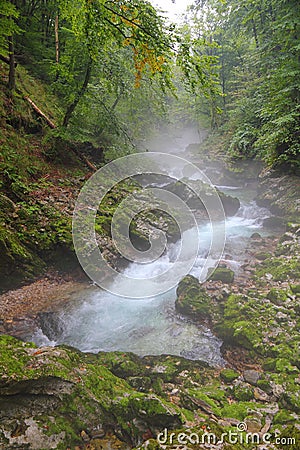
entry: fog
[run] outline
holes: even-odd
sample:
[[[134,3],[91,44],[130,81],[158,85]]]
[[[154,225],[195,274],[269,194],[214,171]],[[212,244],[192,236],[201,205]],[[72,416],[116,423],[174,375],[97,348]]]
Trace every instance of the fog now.
[[[148,140],[144,143],[144,147],[149,151],[158,152],[163,152],[177,155],[181,154],[181,157],[187,151],[187,147],[192,144],[200,144],[204,141],[208,134],[208,130],[199,128],[195,125],[187,126],[182,127],[173,125],[166,125],[160,127],[159,133],[154,137]]]

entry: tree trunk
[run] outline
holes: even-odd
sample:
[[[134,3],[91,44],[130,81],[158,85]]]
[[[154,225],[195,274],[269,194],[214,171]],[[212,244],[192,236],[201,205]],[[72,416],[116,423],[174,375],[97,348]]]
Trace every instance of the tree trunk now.
[[[55,18],[55,40],[56,58],[56,64],[59,64],[59,35],[58,31],[59,27],[59,18],[58,13]]]
[[[9,77],[8,86],[10,91],[16,90],[15,89],[15,62],[14,47],[13,36],[9,36],[8,38],[9,52]]]
[[[55,129],[56,127],[56,125],[42,112],[32,100],[28,97],[24,97],[24,98],[32,107],[39,116],[46,121],[46,122],[50,128]]]
[[[82,86],[75,97],[74,101],[68,106],[63,122],[63,127],[67,127],[74,111],[80,100],[83,96],[85,93],[90,79],[92,67],[92,60],[90,59],[87,66],[86,71],[85,78]]]
[[[56,14],[55,19],[55,44],[56,60],[56,64],[57,68],[56,71],[55,80],[57,81],[59,77],[59,71],[58,67],[60,59],[60,53],[59,34],[59,18],[58,14]]]

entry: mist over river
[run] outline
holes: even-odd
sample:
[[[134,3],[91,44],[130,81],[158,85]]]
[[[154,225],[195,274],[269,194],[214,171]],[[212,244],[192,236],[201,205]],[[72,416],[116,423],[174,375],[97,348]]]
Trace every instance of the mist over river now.
[[[140,299],[124,298],[113,295],[93,285],[88,285],[76,293],[65,309],[57,312],[50,321],[44,320],[42,327],[35,332],[31,339],[39,345],[68,344],[86,352],[111,351],[131,351],[139,355],[153,355],[166,354],[179,355],[189,359],[203,360],[213,365],[224,365],[220,350],[222,342],[203,324],[197,324],[179,315],[175,310],[176,288],[154,297]],[[266,233],[263,224],[264,219],[271,215],[267,209],[259,207],[255,202],[256,188],[255,182],[247,185],[222,177],[222,163],[202,161],[200,156],[190,150],[190,144],[200,143],[206,137],[206,130],[189,129],[168,131],[147,144],[147,150],[158,151],[178,155],[198,165],[219,189],[225,193],[239,198],[241,206],[235,215],[226,219],[226,240],[223,261],[238,274],[245,258],[245,249],[251,235],[255,232]],[[180,245],[179,241],[168,246],[168,250],[161,257],[149,264],[130,263],[123,271],[130,278],[147,278],[148,282],[158,273],[162,273],[172,266],[175,255]],[[193,267],[190,273],[199,278],[207,254],[211,239],[211,226],[207,223],[198,223],[198,230],[202,244]],[[194,179],[194,174],[178,173],[167,173],[170,177]],[[133,282],[129,280],[133,293],[137,289]],[[117,276],[113,283],[121,283]],[[193,240],[189,240],[189,245],[194,246]]]

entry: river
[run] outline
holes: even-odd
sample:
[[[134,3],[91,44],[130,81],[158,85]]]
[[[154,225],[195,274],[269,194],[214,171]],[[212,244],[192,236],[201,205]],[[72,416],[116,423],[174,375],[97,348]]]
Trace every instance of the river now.
[[[91,284],[75,294],[67,308],[56,313],[54,321],[37,330],[31,339],[39,345],[47,345],[66,344],[71,345],[85,352],[112,351],[130,351],[140,355],[152,355],[167,354],[178,355],[191,359],[203,360],[215,366],[222,366],[224,362],[220,350],[222,342],[203,324],[195,323],[179,315],[175,310],[176,288],[151,298],[135,299],[115,296]],[[255,232],[266,233],[263,227],[263,220],[270,215],[269,211],[258,206],[254,200],[256,193],[255,183],[248,186],[227,180],[226,184],[217,187],[224,192],[240,199],[241,207],[235,215],[226,219],[226,241],[224,257],[228,266],[238,273],[245,256],[245,249],[250,236]],[[200,134],[189,128],[180,133],[166,144],[163,137],[152,142],[151,151],[158,150],[180,155],[201,167],[216,184],[220,177],[220,164],[201,164],[201,158],[187,150],[187,145],[199,142],[206,132]],[[172,255],[177,249],[179,242],[168,247],[168,251],[155,261],[149,264],[131,263],[124,271],[130,277],[147,277],[151,281],[151,277],[158,272],[166,270],[173,263]],[[198,278],[203,264],[205,249],[202,248],[190,273]],[[210,230],[208,224],[201,224],[199,232],[210,240]],[[114,282],[119,283],[117,278]]]

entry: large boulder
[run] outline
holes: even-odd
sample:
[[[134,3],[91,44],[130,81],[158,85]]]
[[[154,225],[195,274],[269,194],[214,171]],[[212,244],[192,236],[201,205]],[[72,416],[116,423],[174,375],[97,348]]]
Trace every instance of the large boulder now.
[[[234,273],[231,269],[224,267],[219,267],[215,269],[212,268],[211,271],[212,272],[209,277],[209,280],[214,281],[220,281],[224,283],[229,284],[233,282],[234,280]]]
[[[218,189],[200,180],[184,180],[171,183],[164,188],[177,195],[191,208],[195,209],[199,212],[201,212],[208,217],[206,207],[208,204],[210,212],[218,212],[219,202],[214,201],[218,195],[219,196],[226,216],[231,216],[237,213],[240,206],[240,202],[238,198],[227,195]]]
[[[128,448],[136,445],[142,440],[145,433],[157,434],[161,427],[175,428],[181,425],[181,416],[178,408],[154,394],[138,392],[123,379],[116,376],[100,362],[96,355],[87,355],[68,347],[47,347],[37,348],[33,343],[25,343],[8,336],[0,336],[1,351],[0,363],[0,448],[29,448],[34,449],[75,448],[89,442],[93,449],[94,439],[103,439],[101,448]],[[111,442],[117,439],[124,441],[118,447],[114,447]]]
[[[217,190],[218,194],[220,197],[224,210],[226,217],[234,216],[236,214],[240,207],[240,202],[238,198],[227,195],[218,189]]]
[[[210,298],[205,289],[202,287],[197,278],[193,277],[192,275],[188,275],[181,280],[177,288],[177,298],[175,304],[176,310],[181,313],[194,317],[200,317],[206,319],[210,317]]]

